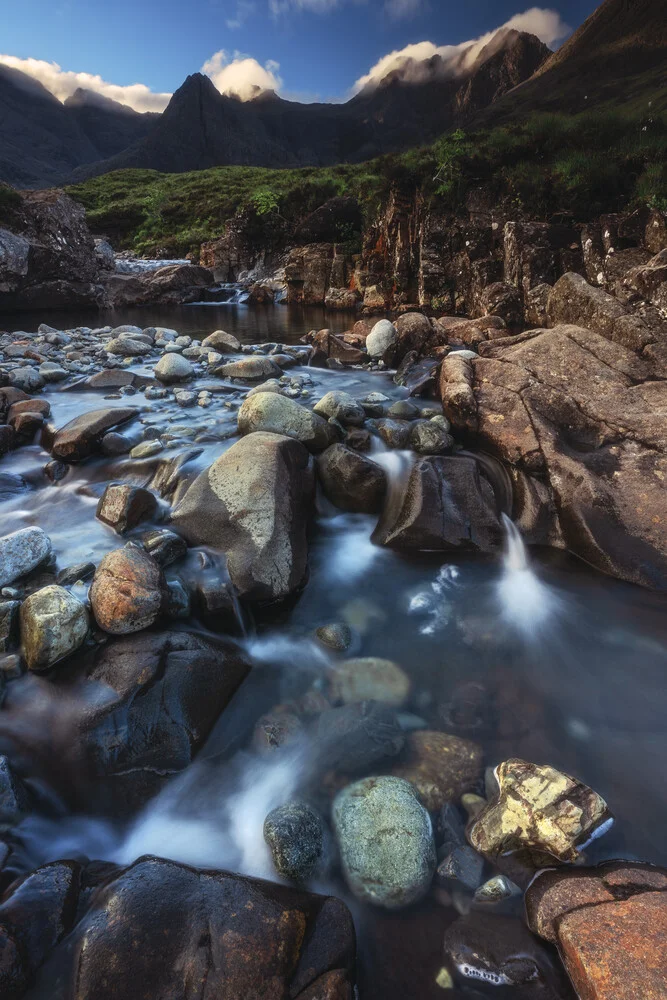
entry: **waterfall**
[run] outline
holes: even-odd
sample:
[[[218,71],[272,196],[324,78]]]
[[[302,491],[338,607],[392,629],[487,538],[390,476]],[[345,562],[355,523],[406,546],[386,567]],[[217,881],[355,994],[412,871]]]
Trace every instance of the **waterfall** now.
[[[552,621],[562,607],[562,600],[557,591],[542,580],[533,569],[521,534],[512,520],[507,515],[501,514],[502,520],[505,531],[505,549],[503,559],[502,575],[496,586],[496,594],[500,607],[501,614],[507,623],[531,640],[536,639],[541,631]]]

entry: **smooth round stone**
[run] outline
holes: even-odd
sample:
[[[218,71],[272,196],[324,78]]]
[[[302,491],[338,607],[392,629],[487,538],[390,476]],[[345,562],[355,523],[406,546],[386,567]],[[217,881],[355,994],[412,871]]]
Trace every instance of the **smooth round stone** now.
[[[342,391],[330,391],[314,406],[314,412],[327,419],[333,418],[344,425],[361,426],[364,422],[366,415],[362,406],[352,395]]]
[[[59,365],[54,362],[44,362],[39,367],[39,373],[46,383],[62,381],[68,377],[68,372]]]
[[[415,452],[424,455],[440,455],[451,451],[455,442],[450,434],[432,420],[423,421],[419,420],[412,425],[410,436],[410,442]]]
[[[373,358],[382,358],[394,345],[398,338],[398,332],[391,321],[385,319],[376,323],[366,341],[366,348],[369,355]]]
[[[44,380],[37,370],[31,367],[23,367],[9,372],[8,380],[10,385],[25,392],[31,393],[39,391],[44,386]]]
[[[313,876],[322,865],[325,839],[324,826],[320,815],[306,803],[292,802],[274,809],[266,818],[264,824],[264,838],[271,851],[274,866],[278,874],[297,882],[304,882]]]
[[[163,356],[154,368],[154,374],[160,381],[166,384],[182,381],[190,378],[195,373],[192,364],[185,358],[177,354],[169,353]]]
[[[411,785],[398,777],[368,777],[343,789],[335,798],[332,811],[333,823],[339,847],[343,872],[352,892],[363,901],[390,909],[397,909],[414,903],[425,895],[431,884],[436,864],[436,851],[429,814],[419,802]]]
[[[387,412],[387,416],[393,419],[410,420],[414,420],[418,418],[420,414],[419,408],[413,403],[408,400],[399,400],[391,405]]]
[[[130,457],[134,459],[142,459],[151,457],[163,450],[163,444],[158,440],[151,440],[142,442],[134,447],[130,451]]]
[[[316,631],[316,636],[321,643],[331,649],[338,652],[343,652],[349,648],[353,639],[353,634],[351,628],[347,625],[343,623],[333,623],[319,627]]]
[[[396,707],[401,707],[406,701],[409,695],[411,686],[410,679],[400,666],[392,661],[380,658],[367,657],[346,660],[337,666],[330,676],[330,684],[332,697],[346,704],[368,700],[373,700]]]
[[[41,528],[34,526],[30,526],[16,531],[0,539],[0,587],[3,587],[26,575],[38,566],[51,554],[52,548],[51,540]]]

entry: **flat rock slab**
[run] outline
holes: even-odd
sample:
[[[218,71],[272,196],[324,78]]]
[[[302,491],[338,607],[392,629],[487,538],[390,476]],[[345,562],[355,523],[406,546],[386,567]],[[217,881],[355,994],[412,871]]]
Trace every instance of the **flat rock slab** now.
[[[50,449],[53,457],[69,462],[81,461],[94,454],[103,435],[110,430],[128,422],[140,412],[136,407],[108,407],[87,412],[75,418],[54,434]]]

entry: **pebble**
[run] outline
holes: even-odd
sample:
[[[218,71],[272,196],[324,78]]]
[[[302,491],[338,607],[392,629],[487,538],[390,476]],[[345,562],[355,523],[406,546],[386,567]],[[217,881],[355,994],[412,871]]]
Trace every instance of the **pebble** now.
[[[278,807],[267,815],[263,827],[264,838],[271,851],[275,869],[278,874],[293,881],[301,883],[313,877],[322,866],[325,846],[325,833],[323,821],[318,812],[306,803],[295,801]]]

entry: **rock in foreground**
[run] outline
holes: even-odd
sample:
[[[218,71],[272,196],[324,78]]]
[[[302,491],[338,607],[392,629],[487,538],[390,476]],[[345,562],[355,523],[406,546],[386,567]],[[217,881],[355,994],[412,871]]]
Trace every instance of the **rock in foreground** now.
[[[167,607],[166,584],[162,570],[158,563],[141,548],[133,544],[106,554],[97,567],[90,590],[90,602],[96,622],[106,632],[121,635],[139,631],[155,623]]]
[[[419,802],[412,786],[402,779],[393,777],[370,777],[349,786],[338,794],[333,805],[333,820],[340,851],[343,870],[347,881],[355,895],[364,901],[392,909],[397,909],[419,900],[428,890],[435,870],[436,856],[432,827],[428,813]]]
[[[84,605],[63,587],[52,585],[40,589],[31,594],[22,604],[20,614],[21,639],[26,662],[30,670],[46,670],[78,649],[88,634],[88,614]]]
[[[52,550],[51,540],[41,527],[31,526],[16,531],[0,539],[0,587],[3,587],[26,575],[47,559]]]

